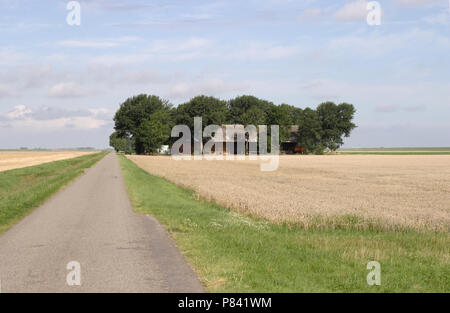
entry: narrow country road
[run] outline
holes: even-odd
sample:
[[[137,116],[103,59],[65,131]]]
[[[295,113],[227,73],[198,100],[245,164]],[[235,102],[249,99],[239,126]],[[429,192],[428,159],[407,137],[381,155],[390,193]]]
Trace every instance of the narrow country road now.
[[[154,218],[134,213],[125,188],[118,159],[114,153],[110,153],[92,168],[0,237],[0,272],[1,292],[204,292],[203,288],[194,273],[160,224]],[[71,261],[79,262],[81,285],[68,286],[66,279],[71,270],[66,268]],[[77,277],[69,275],[72,279]]]

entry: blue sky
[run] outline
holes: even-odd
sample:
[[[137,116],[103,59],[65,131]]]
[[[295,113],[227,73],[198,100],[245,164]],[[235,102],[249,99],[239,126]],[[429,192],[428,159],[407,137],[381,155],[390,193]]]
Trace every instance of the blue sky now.
[[[201,93],[226,99],[243,94],[251,94],[277,103],[286,103],[301,107],[314,107],[324,101],[346,102],[353,103],[357,109],[356,122],[358,127],[346,141],[346,147],[433,146],[450,146],[450,0],[402,0],[380,1],[382,11],[381,26],[368,26],[366,19],[368,13],[365,0],[332,1],[260,0],[237,1],[231,0],[174,0],[170,1],[102,0],[81,1],[81,26],[69,26],[66,22],[68,1],[0,0],[0,148],[15,148],[20,146],[53,148],[87,146],[108,147],[108,136],[113,130],[112,116],[122,102],[130,96],[141,93],[156,94],[178,105]]]

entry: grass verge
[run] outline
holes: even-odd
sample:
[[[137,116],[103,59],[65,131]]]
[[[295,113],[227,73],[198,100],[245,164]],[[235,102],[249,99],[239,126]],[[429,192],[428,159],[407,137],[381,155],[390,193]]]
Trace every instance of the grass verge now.
[[[4,232],[37,207],[43,203],[54,193],[84,172],[85,169],[92,166],[106,155],[106,153],[99,153],[79,157],[47,163],[34,166],[0,172],[0,234]]]
[[[196,197],[194,192],[180,187],[161,178],[149,174],[124,157],[119,156],[124,178],[133,206],[138,213],[153,215],[164,225],[190,264],[194,268],[208,291],[214,292],[450,292],[449,253],[450,239],[448,233],[428,232],[418,232],[410,230],[387,232],[372,230],[342,229],[306,229],[296,226],[272,224],[264,220],[242,215]],[[366,279],[370,271],[365,268],[369,261],[378,261],[381,265],[381,286],[368,286]]]

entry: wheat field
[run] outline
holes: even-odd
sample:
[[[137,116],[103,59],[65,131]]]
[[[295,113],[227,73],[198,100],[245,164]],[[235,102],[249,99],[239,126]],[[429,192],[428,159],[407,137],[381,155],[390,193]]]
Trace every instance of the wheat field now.
[[[450,230],[450,155],[327,155],[323,156],[281,156],[279,170],[272,172],[260,172],[259,161],[176,161],[164,156],[128,156],[136,164],[150,173],[162,177],[179,185],[195,190],[199,196],[215,201],[219,204],[275,222],[300,223],[306,227],[320,220],[326,220],[329,226],[331,221],[347,216],[357,217],[363,225],[374,223],[385,228],[393,228],[404,227],[417,229]]]
[[[53,151],[0,151],[0,172],[13,169],[20,168],[37,165],[50,162],[72,158],[94,153],[96,151],[85,151],[55,150]]]

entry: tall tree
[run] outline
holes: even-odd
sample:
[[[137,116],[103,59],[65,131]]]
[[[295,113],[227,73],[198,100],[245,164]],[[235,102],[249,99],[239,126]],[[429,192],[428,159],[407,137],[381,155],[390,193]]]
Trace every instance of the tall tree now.
[[[116,152],[123,151],[123,153],[126,149],[126,138],[123,138],[119,137],[117,132],[115,132],[110,135],[110,146],[114,148]]]
[[[308,153],[322,153],[323,150],[322,141],[323,132],[321,123],[317,111],[313,110],[309,108],[305,108],[299,118],[298,122],[299,127],[297,136],[298,138],[298,145],[306,149]]]
[[[323,132],[322,137],[322,141],[323,145],[332,151],[337,150],[343,143],[343,137],[349,137],[351,132],[357,126],[352,122],[356,110],[352,104],[344,103],[337,105],[332,102],[326,102],[319,105],[316,109],[321,123]]]
[[[203,126],[212,125],[219,125],[227,123],[229,117],[227,105],[225,101],[212,97],[202,95],[191,99],[189,102],[179,105],[176,110],[175,116],[176,123],[189,126],[193,135],[194,117],[202,117]]]
[[[161,110],[169,111],[171,107],[168,101],[160,98],[158,96],[141,94],[127,99],[124,103],[123,102],[114,117],[115,129],[121,137],[131,136],[135,136],[137,130],[144,120],[148,119],[152,113]]]
[[[291,114],[292,124],[295,125],[299,125],[301,120],[303,116],[303,109],[292,106],[291,105],[291,109],[290,116]]]
[[[285,104],[278,105],[280,106],[272,105],[268,117],[268,124],[273,125],[279,125],[280,135],[280,141],[282,142],[290,139],[291,131],[291,126],[294,125],[294,114],[295,107]]]
[[[119,109],[114,116],[115,128],[118,137],[122,138],[126,138],[128,145],[131,143],[134,147],[135,152],[139,154],[144,152],[144,148],[142,142],[138,137],[138,130],[144,121],[150,119],[151,115],[157,112],[162,111],[169,113],[171,106],[169,102],[158,97],[159,96],[142,94],[127,99],[124,103],[122,103]]]
[[[141,147],[141,153],[156,153],[161,146],[168,143],[170,137],[171,127],[171,123],[170,116],[169,112],[163,110],[159,110],[151,115],[150,118],[142,122],[137,131],[136,141],[137,141],[136,145]]]
[[[265,100],[259,99],[253,96],[246,95],[237,97],[229,101],[229,106],[231,118],[231,122],[237,124],[241,124],[245,126],[250,125],[255,125],[255,126],[268,124],[269,116],[271,109],[274,105],[270,102]]]
[[[191,129],[191,134],[194,135],[194,117],[198,116],[203,118],[203,127],[213,124],[218,125],[226,124],[261,125],[280,125],[280,141],[288,140],[290,136],[291,125],[299,125],[298,138],[298,144],[310,152],[319,153],[327,148],[333,151],[339,148],[343,143],[343,137],[348,137],[356,126],[352,121],[356,112],[353,105],[346,103],[336,104],[332,102],[326,102],[319,105],[315,111],[309,108],[304,110],[285,104],[277,106],[270,102],[253,96],[239,96],[227,102],[216,98],[202,95],[194,98],[174,109],[167,101],[153,95],[146,95],[142,94],[128,99],[120,106],[114,117],[116,131],[110,136],[110,145],[119,151],[142,153],[155,152],[163,144],[172,144],[176,139],[170,137],[170,130],[174,123],[188,125]]]

